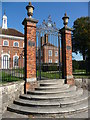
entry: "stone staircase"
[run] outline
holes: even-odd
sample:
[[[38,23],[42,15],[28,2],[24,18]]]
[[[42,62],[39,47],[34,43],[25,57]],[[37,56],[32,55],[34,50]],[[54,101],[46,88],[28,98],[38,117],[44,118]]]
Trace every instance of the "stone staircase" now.
[[[20,99],[15,100],[13,104],[9,106],[8,106],[7,110],[13,112],[20,114],[31,115],[41,117],[39,116],[46,117],[50,117],[55,116],[56,118],[59,114],[59,117],[63,115],[63,116],[66,115],[84,112],[88,111],[88,101],[89,95],[87,90],[83,90],[82,88],[78,88],[75,86],[71,86],[67,84],[64,84],[64,80],[62,79],[60,80],[45,80],[39,81],[37,82],[41,85],[39,87],[34,90],[36,91],[28,91],[27,94],[22,95],[18,98]]]

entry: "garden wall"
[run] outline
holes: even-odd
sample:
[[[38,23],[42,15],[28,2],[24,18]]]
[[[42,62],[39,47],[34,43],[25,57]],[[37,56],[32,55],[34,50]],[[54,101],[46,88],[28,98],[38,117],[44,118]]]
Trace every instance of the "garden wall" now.
[[[24,81],[17,81],[19,82],[14,82],[1,85],[0,86],[0,112],[3,112],[7,109],[7,106],[11,104],[11,102],[12,104],[14,100],[19,97],[20,94],[24,94]],[[2,111],[1,110],[2,108]]]
[[[88,89],[90,92],[90,79],[81,78],[83,79],[81,79],[77,78],[79,79],[74,79],[75,81],[75,85],[78,87],[80,87],[84,89]]]

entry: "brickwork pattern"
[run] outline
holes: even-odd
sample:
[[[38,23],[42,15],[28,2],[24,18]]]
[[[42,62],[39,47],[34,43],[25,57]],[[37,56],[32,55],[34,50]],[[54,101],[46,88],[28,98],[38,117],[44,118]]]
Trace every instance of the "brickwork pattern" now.
[[[63,62],[62,60],[63,66],[62,65],[63,69],[62,73],[63,71],[63,78],[66,79],[67,84],[74,84],[74,81],[72,73],[72,47],[71,34],[71,30],[67,30],[65,28],[62,32],[62,58]]]
[[[27,26],[25,27],[27,27],[26,31],[27,29],[26,34],[27,38],[26,43],[27,47],[26,45],[26,56],[27,54],[26,59],[26,69],[27,73],[26,78],[36,78],[36,28],[36,24],[34,23],[27,22]],[[35,43],[35,45],[33,46],[31,46],[27,43],[30,41],[34,43]]]
[[[7,38],[0,38],[0,41],[2,41],[0,44],[0,51],[1,55],[0,53],[0,59],[2,54],[6,54],[6,53],[10,55],[10,59],[11,63],[10,64],[10,68],[14,67],[13,66],[13,56],[18,55],[16,56],[20,56],[19,57],[18,63],[19,61],[18,66],[20,67],[24,67],[24,66],[23,62],[24,64],[23,58],[24,60],[24,48],[23,43],[24,45],[24,40],[19,40],[18,38],[18,40]],[[3,46],[3,42],[4,40],[8,40],[9,44],[9,46]],[[19,47],[14,47],[13,44],[14,42],[18,42],[19,43]],[[0,60],[0,67],[1,69],[1,65],[2,65]],[[20,57],[22,53],[23,56],[20,58]]]

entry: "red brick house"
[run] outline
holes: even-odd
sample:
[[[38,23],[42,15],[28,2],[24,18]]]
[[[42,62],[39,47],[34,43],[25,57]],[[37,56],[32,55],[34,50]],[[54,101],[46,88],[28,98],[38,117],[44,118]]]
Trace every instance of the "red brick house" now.
[[[1,52],[0,56],[1,60],[0,58],[1,62],[0,63],[0,68],[4,69],[16,67],[22,67],[24,66],[23,62],[24,64],[23,59],[24,61],[23,57],[24,58],[23,54],[24,42],[24,35],[20,32],[15,29],[9,28],[7,26],[7,17],[4,13],[2,21],[2,28],[0,28],[0,52]],[[22,66],[21,64],[22,62]]]
[[[44,37],[41,37],[41,63],[59,63],[59,50],[57,46],[54,45],[48,41],[48,34],[45,34]],[[62,61],[61,57],[60,57],[60,63]],[[61,50],[60,50],[60,56],[61,56]],[[38,57],[37,57],[39,59]],[[38,51],[39,52],[39,51]],[[39,53],[38,54],[39,54]]]

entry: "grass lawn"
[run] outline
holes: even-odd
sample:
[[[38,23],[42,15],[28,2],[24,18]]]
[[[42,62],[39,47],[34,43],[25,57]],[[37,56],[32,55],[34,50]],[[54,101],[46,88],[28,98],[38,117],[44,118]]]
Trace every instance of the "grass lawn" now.
[[[73,73],[74,78],[85,78],[90,79],[90,74],[86,74],[86,70],[75,70]]]
[[[74,78],[83,78],[90,79],[90,75],[84,74],[73,74]]]
[[[73,74],[74,73],[83,73],[81,74],[86,73],[86,70],[76,70],[78,69],[74,70]]]
[[[18,69],[19,68],[15,69],[14,68],[15,72],[24,74],[24,68],[20,68]]]
[[[24,70],[20,69],[18,71],[18,69],[14,71],[15,73],[13,75],[9,73],[11,72],[0,71],[0,79],[1,77],[0,83],[4,83],[11,82],[19,81],[23,79],[23,77],[20,77],[20,74],[23,74],[24,76],[23,71]],[[43,72],[41,71],[41,78],[48,79],[59,79],[59,75],[61,80],[62,76],[62,73],[60,73],[60,76],[58,71],[54,72],[50,73],[52,72]],[[90,79],[90,74],[87,75],[86,73],[85,72],[84,74],[85,70],[80,71],[82,70],[76,70],[73,74],[74,78],[85,78]],[[37,71],[37,77],[39,77],[40,75],[39,71]]]
[[[59,72],[52,73],[48,72],[41,72],[41,77],[53,79],[59,79]],[[37,76],[40,76],[39,71],[37,71]],[[60,77],[61,79],[62,75],[60,72]]]
[[[86,70],[75,70],[77,71],[73,73],[74,78],[85,78],[90,79],[90,74],[87,75],[85,71]],[[59,79],[59,72],[52,73],[48,72],[42,72],[41,70],[41,77],[53,79]],[[37,72],[37,76],[40,76],[38,70]],[[60,78],[62,78],[62,73],[60,73]],[[82,74],[82,72],[83,72],[83,73]]]

